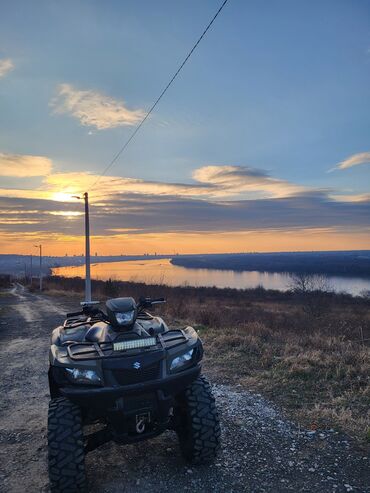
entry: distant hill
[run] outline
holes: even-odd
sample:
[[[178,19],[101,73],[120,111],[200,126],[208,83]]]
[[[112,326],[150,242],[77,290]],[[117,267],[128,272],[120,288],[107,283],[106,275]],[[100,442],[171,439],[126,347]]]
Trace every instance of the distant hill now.
[[[223,254],[189,255],[183,255],[174,257],[171,262],[175,265],[191,268],[214,269],[241,271],[280,272],[320,274],[361,277],[370,278],[370,250],[365,250],[361,251],[339,251],[303,252],[259,253]]]

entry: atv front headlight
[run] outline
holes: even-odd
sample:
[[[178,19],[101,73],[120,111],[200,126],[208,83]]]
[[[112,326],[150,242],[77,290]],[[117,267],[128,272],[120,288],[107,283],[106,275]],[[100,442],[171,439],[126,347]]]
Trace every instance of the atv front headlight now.
[[[76,368],[67,368],[65,369],[70,380],[74,383],[97,385],[101,384],[101,379],[97,373],[93,370],[88,370]]]
[[[192,349],[174,358],[171,363],[170,367],[170,371],[177,369],[183,366],[192,359],[194,349]]]
[[[118,325],[123,326],[132,325],[134,321],[135,314],[135,310],[130,310],[132,311],[120,312],[115,312],[114,314]]]

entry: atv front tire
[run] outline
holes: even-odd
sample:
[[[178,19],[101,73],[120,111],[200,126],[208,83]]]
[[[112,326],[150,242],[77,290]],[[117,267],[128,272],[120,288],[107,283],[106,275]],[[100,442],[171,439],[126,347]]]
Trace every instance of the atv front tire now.
[[[200,464],[210,462],[215,458],[220,447],[220,438],[221,434],[219,420],[214,398],[212,394],[211,387],[207,380],[204,376],[199,376],[192,384],[188,386],[180,400],[180,405],[176,410],[179,420],[179,424],[176,431],[178,435],[182,454],[187,461],[194,464]]]
[[[83,437],[81,414],[79,407],[74,404],[66,398],[60,397],[51,400],[49,404],[48,423],[48,462],[50,486],[51,493],[77,493],[86,492],[87,488],[84,463],[85,455]]]

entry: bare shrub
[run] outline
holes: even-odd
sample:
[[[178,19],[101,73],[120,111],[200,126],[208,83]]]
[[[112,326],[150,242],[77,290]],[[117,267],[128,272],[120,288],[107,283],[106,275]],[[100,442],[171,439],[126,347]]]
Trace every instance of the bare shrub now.
[[[290,273],[289,275],[290,281],[289,286],[292,291],[300,294],[312,292],[316,291],[327,292],[332,292],[333,288],[329,281],[327,276],[321,274],[299,273]]]
[[[303,305],[306,312],[309,316],[317,317],[321,316],[330,309],[331,301],[329,294],[333,294],[333,289],[326,275],[324,275],[305,273],[292,273],[288,276],[290,277],[290,282],[289,286],[291,291],[301,297],[303,301]]]

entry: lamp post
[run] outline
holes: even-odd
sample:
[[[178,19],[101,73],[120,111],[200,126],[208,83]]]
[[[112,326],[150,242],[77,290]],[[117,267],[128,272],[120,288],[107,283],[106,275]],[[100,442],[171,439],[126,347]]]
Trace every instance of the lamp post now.
[[[72,197],[79,199],[84,198],[85,214],[85,300],[85,304],[92,304],[91,293],[91,284],[90,261],[90,232],[89,217],[89,213],[88,192],[84,192],[83,197],[77,196]]]
[[[33,256],[31,253],[30,258],[30,285],[32,288],[33,274]]]
[[[42,246],[41,244],[39,245],[35,245],[34,244],[35,248],[39,248],[39,287],[40,293],[42,290]]]

